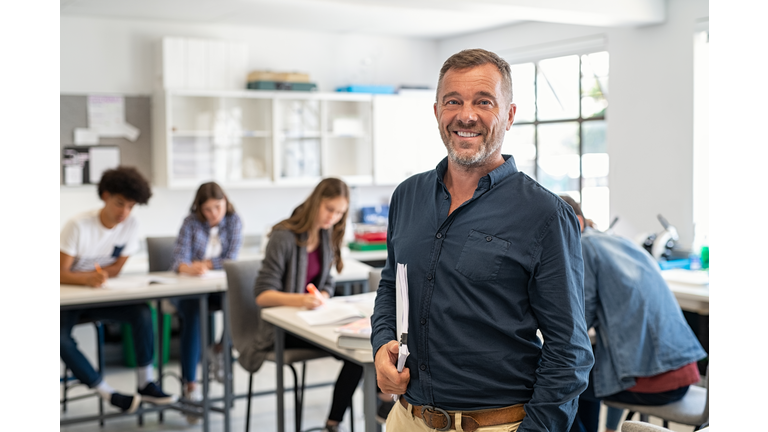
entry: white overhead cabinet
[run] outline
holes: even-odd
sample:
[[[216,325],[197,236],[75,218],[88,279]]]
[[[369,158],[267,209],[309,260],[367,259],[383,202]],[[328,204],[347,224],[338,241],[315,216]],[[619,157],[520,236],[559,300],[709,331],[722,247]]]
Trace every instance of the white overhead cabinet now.
[[[371,96],[364,94],[293,92],[164,90],[154,96],[154,168],[157,185],[172,188],[193,188],[206,181],[214,180],[228,187],[246,187],[280,185],[311,185],[328,176],[340,177],[351,185],[373,183]]]
[[[433,108],[435,94],[398,95],[375,95],[373,99],[374,149],[374,184],[397,184],[412,175],[433,169],[447,154],[440,136]]]

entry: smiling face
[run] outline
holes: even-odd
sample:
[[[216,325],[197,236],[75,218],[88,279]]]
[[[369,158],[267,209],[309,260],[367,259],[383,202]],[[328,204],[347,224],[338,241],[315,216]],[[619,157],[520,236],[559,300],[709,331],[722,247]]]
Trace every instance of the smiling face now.
[[[449,69],[445,74],[441,83],[437,101],[434,108],[442,139],[448,151],[449,160],[454,163],[463,167],[470,168],[482,166],[499,158],[505,134],[513,123],[516,106],[508,101],[502,90],[502,77],[498,69],[492,63],[464,69]]]
[[[204,202],[201,207],[201,212],[211,227],[217,226],[223,219],[226,214],[227,207],[227,203],[226,199],[217,199],[211,198]]]
[[[329,229],[339,222],[348,209],[348,202],[347,198],[340,196],[333,198],[324,198],[321,203],[318,212],[317,218],[315,224],[318,229]]]

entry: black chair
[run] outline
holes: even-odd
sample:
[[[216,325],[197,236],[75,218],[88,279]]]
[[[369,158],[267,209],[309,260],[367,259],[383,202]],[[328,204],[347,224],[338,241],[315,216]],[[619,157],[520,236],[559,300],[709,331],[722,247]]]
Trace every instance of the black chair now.
[[[260,307],[255,303],[254,290],[255,283],[261,264],[260,259],[250,261],[226,261],[224,265],[228,283],[229,327],[234,348],[239,352],[238,363],[249,373],[248,398],[246,413],[246,432],[249,432],[253,376],[259,369],[262,363],[262,358],[268,361],[275,361],[275,351],[262,352],[254,349],[256,339],[260,333],[261,326],[265,324],[260,317]],[[284,349],[284,364],[290,368],[294,377],[295,423],[297,432],[301,432],[301,423],[303,396],[305,386],[306,370],[306,361],[329,356],[328,352],[318,349]],[[298,375],[293,363],[302,363],[301,379]]]
[[[175,243],[176,237],[146,237],[149,266],[149,272],[169,271],[172,263],[174,245]]]

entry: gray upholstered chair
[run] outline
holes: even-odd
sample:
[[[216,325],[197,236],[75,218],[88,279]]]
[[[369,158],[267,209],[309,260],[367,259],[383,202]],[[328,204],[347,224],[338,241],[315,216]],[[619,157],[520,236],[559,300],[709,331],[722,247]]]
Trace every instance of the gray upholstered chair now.
[[[698,430],[707,425],[709,421],[709,373],[707,367],[707,373],[703,380],[704,382],[704,387],[692,385],[681,400],[669,404],[657,406],[633,405],[612,401],[604,400],[603,403],[608,406],[622,409],[626,409],[630,411],[626,418],[629,421],[635,412],[649,416],[657,417],[663,420],[665,427],[668,427],[668,422],[671,422],[693,426]]]
[[[171,270],[174,246],[176,237],[146,237],[149,266],[149,272],[167,271]]]
[[[644,422],[629,421],[625,421],[621,427],[621,432],[672,432],[670,429],[663,427]]]
[[[377,268],[369,271],[369,278],[368,283],[369,287],[369,291],[372,292],[377,290],[381,279],[381,274],[382,268]]]
[[[234,348],[239,352],[238,363],[250,374],[248,389],[248,399],[246,411],[246,432],[248,432],[250,421],[251,402],[253,375],[260,367],[265,354],[265,360],[275,362],[275,356],[274,351],[260,352],[254,349],[264,322],[260,318],[260,307],[255,303],[254,290],[255,283],[261,264],[260,259],[250,261],[224,261],[224,267],[227,278],[230,331]],[[306,373],[306,361],[328,356],[328,353],[319,349],[284,349],[284,364],[290,368],[294,377],[295,423],[297,432],[301,431],[302,404]],[[302,363],[302,372],[300,380],[293,363]]]

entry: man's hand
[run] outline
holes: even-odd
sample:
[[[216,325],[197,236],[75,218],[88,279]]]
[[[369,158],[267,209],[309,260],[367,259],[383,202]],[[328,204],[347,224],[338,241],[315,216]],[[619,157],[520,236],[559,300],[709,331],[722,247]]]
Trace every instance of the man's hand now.
[[[107,281],[108,277],[106,272],[100,271],[95,271],[91,272],[88,272],[86,277],[85,284],[92,287],[100,287]]]
[[[377,352],[375,358],[375,366],[377,374],[377,384],[383,393],[395,394],[400,395],[405,393],[408,384],[410,380],[410,373],[409,368],[404,367],[402,372],[398,373],[396,367],[399,351],[399,341],[393,340],[381,347]]]

